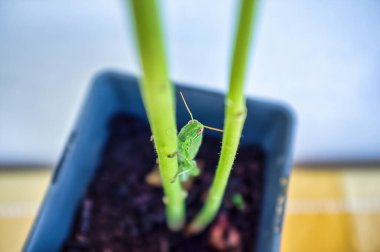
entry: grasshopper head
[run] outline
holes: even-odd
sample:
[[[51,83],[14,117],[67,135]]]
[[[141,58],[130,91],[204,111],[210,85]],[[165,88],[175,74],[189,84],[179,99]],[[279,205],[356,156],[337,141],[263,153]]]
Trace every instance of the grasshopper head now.
[[[189,144],[190,146],[193,142],[197,142],[197,141],[202,139],[203,133],[202,135],[203,131],[204,128],[202,124],[196,120],[190,120],[181,130],[178,136],[178,137],[181,142],[185,142]]]
[[[203,123],[202,125],[199,121],[192,119],[194,120],[190,120],[184,128],[188,136],[191,136],[191,138],[196,138],[202,135],[204,128]]]
[[[178,135],[179,145],[178,144],[179,152],[181,153],[185,153],[186,157],[190,160],[194,159],[194,158],[200,147],[202,140],[204,127],[201,123],[196,120],[191,120],[183,127]]]

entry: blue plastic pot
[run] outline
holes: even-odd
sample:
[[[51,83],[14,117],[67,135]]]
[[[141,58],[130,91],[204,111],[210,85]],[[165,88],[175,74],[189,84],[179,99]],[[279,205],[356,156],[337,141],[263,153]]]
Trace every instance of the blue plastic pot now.
[[[123,112],[147,120],[139,92],[137,78],[130,76],[111,72],[107,72],[99,75],[95,80],[88,95],[78,121],[70,137],[60,161],[56,168],[49,188],[24,248],[27,252],[58,251],[68,235],[77,208],[97,168],[103,146],[107,137],[107,125],[111,117],[119,112]],[[242,145],[258,144],[263,148],[267,156],[266,165],[264,173],[264,192],[258,237],[253,237],[257,242],[256,251],[275,251],[279,250],[288,179],[291,168],[291,161],[294,120],[292,113],[287,107],[277,104],[248,98],[247,103],[248,113],[241,141]],[[224,96],[216,93],[180,86],[185,93],[188,101],[194,100],[198,102],[192,102],[191,107],[193,113],[197,119],[207,125],[222,127],[224,112]],[[178,98],[177,114],[178,125],[184,125],[188,120],[188,114]],[[219,138],[219,133],[207,132]]]

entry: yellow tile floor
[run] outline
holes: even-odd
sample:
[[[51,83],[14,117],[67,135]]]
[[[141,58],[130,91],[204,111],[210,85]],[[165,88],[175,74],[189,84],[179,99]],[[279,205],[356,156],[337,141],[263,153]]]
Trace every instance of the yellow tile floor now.
[[[373,252],[380,251],[380,167],[334,168],[311,169],[298,167],[294,169],[290,183],[288,200],[282,245],[282,252],[345,251]],[[49,169],[18,170],[12,171],[0,169],[0,252],[7,252],[20,251],[31,226],[50,179],[51,173]]]
[[[373,252],[380,251],[380,241],[379,237],[380,223],[380,167],[371,167],[343,168],[337,169],[295,169],[290,183],[289,194],[282,246],[282,251],[290,252],[305,251],[311,252],[316,251],[348,251]]]

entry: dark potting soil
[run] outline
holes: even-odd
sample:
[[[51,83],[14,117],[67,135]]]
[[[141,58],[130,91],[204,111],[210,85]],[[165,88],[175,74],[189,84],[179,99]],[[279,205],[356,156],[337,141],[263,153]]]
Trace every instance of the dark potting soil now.
[[[150,137],[149,126],[143,121],[121,114],[114,117],[110,123],[109,137],[104,149],[101,163],[76,214],[70,235],[61,250],[66,251],[155,251],[159,252],[174,251],[189,251],[193,252],[212,251],[253,251],[256,240],[262,193],[263,182],[264,154],[260,149],[255,147],[240,147],[238,153],[221,209],[217,218],[204,232],[199,235],[188,237],[181,232],[172,232],[167,228],[165,219],[162,188],[153,186],[146,183],[146,177],[152,170],[156,162],[156,157]],[[207,137],[206,129],[203,143],[197,157],[198,164],[203,167],[201,175],[194,180],[187,197],[187,215],[189,221],[201,207],[211,183],[218,159],[221,145],[219,140]]]

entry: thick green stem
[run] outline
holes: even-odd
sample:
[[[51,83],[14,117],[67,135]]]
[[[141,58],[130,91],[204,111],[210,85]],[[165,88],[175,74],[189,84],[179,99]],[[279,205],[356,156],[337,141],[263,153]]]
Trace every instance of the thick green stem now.
[[[172,155],[177,151],[177,131],[175,115],[175,101],[174,90],[169,80],[163,41],[161,33],[156,1],[154,0],[131,0],[135,23],[135,28],[143,74],[142,80],[140,82],[140,88],[153,135],[154,142],[158,157],[161,177],[165,196],[163,201],[166,205],[166,212],[168,225],[173,230],[177,230],[181,229],[184,223],[185,212],[184,195],[179,180],[173,183],[170,182],[178,170],[177,157]]]
[[[253,0],[243,0],[241,5],[240,16],[233,54],[230,76],[229,87],[227,98],[225,102],[225,111],[224,132],[222,144],[221,155],[213,182],[204,206],[191,223],[188,228],[188,232],[192,234],[202,231],[215,217],[220,207],[224,194],[233,163],[235,158],[246,116],[246,108],[244,94],[244,85],[247,65],[253,20],[256,13],[257,1]]]

